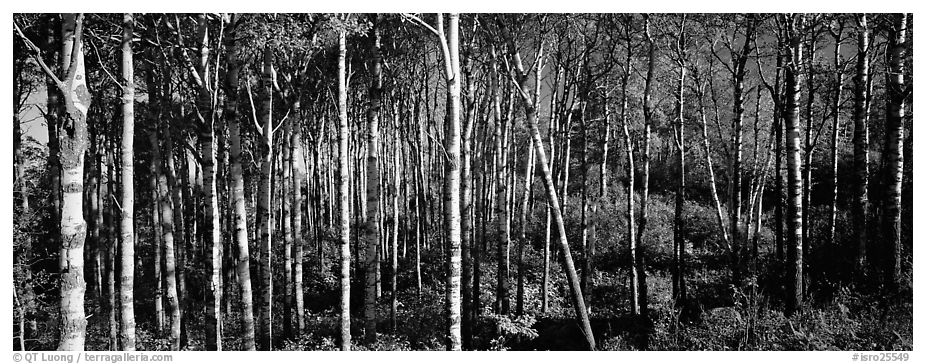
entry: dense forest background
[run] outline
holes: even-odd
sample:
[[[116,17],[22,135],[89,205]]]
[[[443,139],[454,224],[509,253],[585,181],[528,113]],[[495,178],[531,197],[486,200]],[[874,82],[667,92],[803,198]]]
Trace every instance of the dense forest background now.
[[[15,14],[13,35],[14,243],[14,350],[662,350],[912,350],[912,14],[204,14]]]

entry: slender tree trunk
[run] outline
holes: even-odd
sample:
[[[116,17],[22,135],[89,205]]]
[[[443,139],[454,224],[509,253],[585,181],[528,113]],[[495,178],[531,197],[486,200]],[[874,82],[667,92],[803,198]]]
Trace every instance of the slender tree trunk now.
[[[626,208],[628,248],[632,266],[630,270],[631,278],[631,313],[635,315],[640,315],[642,311],[640,299],[638,292],[640,286],[639,279],[640,281],[639,271],[635,268],[637,257],[640,253],[637,241],[635,211],[635,165],[634,148],[627,118],[628,96],[627,86],[629,81],[632,65],[631,51],[628,48],[626,68],[622,80],[621,113],[620,117],[626,156],[626,168],[625,173],[627,177],[626,188],[626,198],[627,204]]]
[[[735,279],[740,279],[741,268],[740,253],[741,246],[746,244],[740,240],[739,226],[743,209],[742,204],[743,157],[742,126],[745,99],[744,88],[747,61],[752,48],[751,44],[754,32],[755,22],[751,15],[746,18],[747,27],[742,50],[734,57],[733,88],[733,134],[732,138],[733,166],[731,185],[730,222],[730,238],[733,250],[733,267]]]
[[[882,219],[884,243],[884,264],[883,268],[885,284],[892,290],[897,290],[902,281],[901,270],[902,257],[901,196],[903,181],[904,104],[908,90],[904,78],[904,65],[908,50],[906,40],[907,14],[891,14],[887,53],[888,63],[887,90],[888,94],[885,131],[885,184],[886,196],[884,203]]]
[[[461,139],[462,130],[461,121],[461,80],[459,46],[459,14],[451,13],[448,17],[447,35],[444,34],[443,15],[437,14],[437,35],[441,43],[445,68],[445,78],[447,85],[448,114],[444,142],[445,157],[450,160],[444,162],[443,206],[444,224],[447,237],[446,262],[447,273],[446,280],[446,296],[445,311],[449,321],[446,344],[448,350],[457,351],[462,350],[461,317],[462,306],[461,297],[462,254],[460,189]]]
[[[549,168],[550,164],[544,151],[540,132],[538,127],[536,107],[537,103],[529,99],[526,89],[527,76],[524,71],[519,52],[515,47],[514,40],[503,22],[498,22],[506,40],[510,57],[517,75],[517,86],[524,109],[533,142],[542,171],[544,184],[549,202],[554,206],[560,206],[554,186],[552,174]],[[562,213],[559,209],[554,209],[554,219],[558,232],[560,245],[563,253],[565,269],[568,279],[574,310],[590,350],[595,350],[595,339],[592,331],[578,277],[568,243]]]
[[[270,207],[272,197],[271,186],[273,159],[273,132],[272,117],[273,67],[274,57],[272,49],[268,46],[263,51],[263,66],[261,78],[262,89],[263,109],[261,116],[261,126],[262,148],[260,176],[258,195],[257,212],[259,224],[260,250],[260,312],[259,349],[265,351],[272,350],[272,269],[271,265],[273,217]]]
[[[292,271],[293,261],[293,243],[292,216],[294,212],[291,196],[293,187],[292,180],[292,149],[289,143],[291,139],[292,121],[288,119],[285,122],[281,146],[280,185],[280,199],[282,207],[282,218],[280,222],[284,240],[283,251],[284,258],[283,263],[284,286],[283,293],[283,339],[292,338],[293,298],[293,291],[294,287]]]
[[[107,321],[108,345],[108,349],[112,351],[118,350],[118,320],[116,312],[117,308],[116,303],[117,290],[115,280],[116,257],[115,253],[118,245],[118,238],[116,234],[113,220],[115,215],[115,204],[111,202],[110,203],[103,218],[103,222],[106,227],[107,243],[104,254],[105,268],[104,296],[106,300],[105,307]],[[115,201],[114,152],[113,144],[107,141],[107,145],[108,152],[106,152],[107,164],[107,178],[106,191],[104,200]]]
[[[372,30],[373,36],[371,73],[373,81],[370,86],[370,106],[367,111],[368,133],[366,137],[367,147],[366,170],[366,219],[363,223],[362,232],[362,240],[365,247],[364,264],[365,283],[364,288],[364,330],[366,343],[371,344],[375,343],[377,339],[376,326],[376,308],[377,266],[378,262],[377,247],[381,238],[381,219],[379,206],[381,199],[380,170],[380,114],[382,107],[382,56],[380,52],[380,38],[378,24],[374,24]],[[378,22],[377,18],[374,23]]]
[[[391,199],[392,230],[391,243],[390,280],[390,321],[393,334],[397,333],[398,287],[397,283],[398,275],[398,237],[400,232],[399,225],[400,221],[399,210],[399,200],[398,198],[400,185],[399,178],[399,167],[401,150],[399,148],[399,135],[398,112],[393,113],[393,123],[394,131],[393,142],[392,179],[392,187],[389,194]]]
[[[677,49],[679,72],[676,100],[677,118],[674,134],[677,152],[679,173],[677,189],[675,199],[674,239],[672,279],[673,295],[676,305],[683,306],[687,298],[685,278],[685,228],[684,207],[686,196],[685,131],[684,98],[686,67],[686,53],[684,41],[685,36],[684,19],[678,36]]]
[[[476,159],[480,161],[479,168],[476,169],[474,195],[478,192],[478,196],[474,198],[475,206],[474,217],[477,225],[476,238],[473,242],[472,251],[473,266],[472,295],[472,324],[474,328],[477,324],[481,313],[482,301],[481,289],[482,279],[482,260],[485,244],[487,224],[487,209],[490,204],[486,196],[487,189],[486,184],[486,172],[487,168],[486,145],[484,137],[481,145],[474,149],[476,153]],[[483,131],[483,135],[487,134]],[[474,139],[478,140],[478,136]]]
[[[703,100],[704,95],[703,86],[699,86],[699,115],[701,120],[702,132],[702,139],[705,151],[705,166],[708,173],[709,183],[717,223],[720,228],[721,237],[724,244],[723,248],[731,255],[734,250],[732,245],[728,227],[724,218],[717,185],[717,179],[714,172],[711,147],[711,143],[708,134],[705,107]],[[720,128],[717,104],[714,85],[712,81],[712,77],[708,76],[706,81],[709,85],[714,105],[715,124],[719,134]],[[707,75],[713,75],[713,64],[711,62]]]
[[[221,281],[222,255],[222,240],[220,230],[220,219],[218,207],[218,199],[216,179],[217,172],[216,165],[216,134],[214,125],[215,117],[212,105],[213,90],[209,84],[209,80],[204,78],[197,98],[198,113],[201,124],[199,142],[201,156],[203,199],[203,225],[204,249],[206,257],[206,266],[209,277],[206,289],[206,350],[222,351],[221,318],[222,285]],[[209,52],[208,21],[204,15],[199,18],[200,48],[200,56],[204,61],[199,72],[202,76],[208,74],[206,62],[209,58]]]
[[[783,126],[781,86],[782,65],[785,60],[781,40],[779,40],[776,61],[776,71],[775,82],[773,90],[774,110],[774,116],[775,154],[775,189],[776,193],[775,216],[775,235],[776,261],[781,262],[785,262],[785,230],[784,211],[787,201],[784,190],[784,182],[782,174],[782,159],[783,135],[782,130]]]
[[[812,135],[815,128],[815,116],[814,112],[815,94],[815,70],[814,63],[816,59],[816,48],[817,40],[815,35],[811,35],[811,39],[807,48],[808,56],[803,70],[806,74],[807,92],[806,120],[805,125],[802,172],[802,185],[803,189],[802,196],[802,213],[805,218],[801,231],[802,237],[803,250],[809,253],[810,235],[810,223],[809,212],[811,201],[813,165],[813,157],[816,145],[816,138]],[[805,283],[804,288],[806,293],[806,283],[807,275],[805,271],[804,275]],[[807,266],[807,261],[803,263]],[[807,267],[811,269],[814,267]]]
[[[543,272],[541,290],[541,313],[546,313],[549,308],[550,271],[551,261],[551,237],[553,206],[547,206],[546,213],[545,234],[543,256]],[[554,78],[553,88],[551,96],[550,109],[550,120],[548,128],[548,143],[550,147],[550,164],[547,168],[554,172],[556,165],[552,165],[556,159],[556,152],[554,136],[554,131],[557,127],[557,115],[556,110],[558,86],[559,86],[560,68],[558,68]]]
[[[121,151],[122,167],[121,206],[122,210],[121,221],[121,254],[120,299],[122,303],[120,312],[122,325],[120,333],[122,345],[120,349],[126,351],[135,351],[134,280],[135,254],[134,219],[134,102],[135,95],[132,41],[134,26],[134,19],[132,14],[125,14],[123,18],[122,61],[123,92],[122,99],[122,140]]]
[[[156,190],[158,194],[158,198],[155,203],[155,207],[159,209],[160,217],[160,230],[164,253],[164,267],[165,293],[167,305],[167,313],[169,319],[170,350],[180,350],[180,314],[177,288],[175,251],[174,247],[175,241],[175,223],[171,198],[171,192],[168,186],[168,178],[164,171],[166,162],[162,160],[161,150],[158,141],[158,130],[151,132],[150,137],[152,148],[152,164],[156,181]],[[165,125],[163,134],[165,140],[164,155],[168,158],[173,158],[168,126]],[[157,100],[160,95],[153,85],[152,97]]]
[[[644,15],[644,30],[648,45],[648,65],[644,88],[643,103],[644,125],[643,145],[642,186],[640,205],[641,209],[636,241],[637,247],[636,254],[632,254],[632,269],[636,272],[637,280],[633,294],[639,305],[639,313],[645,320],[648,314],[647,284],[646,280],[644,240],[648,219],[649,177],[650,155],[651,129],[653,106],[651,98],[652,81],[654,76],[655,58],[655,44],[649,29],[650,24],[648,16]],[[646,347],[646,337],[642,347]]]
[[[588,213],[589,207],[588,168],[589,160],[588,155],[589,151],[588,122],[586,118],[588,100],[586,99],[581,102],[580,111],[580,119],[582,131],[582,148],[581,167],[582,186],[581,191],[582,195],[580,217],[580,246],[582,247],[584,257],[582,275],[580,283],[581,288],[584,294],[587,309],[591,312],[591,290],[588,285],[591,273],[591,265],[593,258],[589,244],[589,230]]]
[[[349,351],[351,347],[350,320],[350,221],[349,162],[349,139],[350,131],[347,116],[346,54],[346,30],[342,29],[338,31],[339,39],[338,74],[338,101],[339,119],[338,146],[339,154],[338,165],[339,173],[337,182],[339,193],[340,219],[339,219],[340,253],[341,264],[340,271],[340,314],[339,319],[340,337],[340,347],[342,351]]]
[[[293,288],[295,316],[295,335],[300,336],[304,333],[306,328],[305,317],[303,271],[304,249],[303,215],[305,202],[302,191],[302,187],[305,183],[306,177],[306,169],[301,134],[303,125],[295,124],[292,130],[290,143],[291,153],[294,159],[292,163],[293,192],[292,205],[292,222],[294,239],[293,246]],[[297,97],[293,102],[293,112],[299,115],[301,104]]]
[[[833,50],[835,71],[834,78],[834,93],[832,103],[833,120],[830,138],[830,149],[831,153],[830,160],[832,174],[831,179],[832,188],[830,196],[830,201],[827,234],[828,237],[826,241],[835,242],[837,237],[836,229],[837,211],[837,203],[839,187],[838,169],[840,130],[840,114],[842,94],[843,78],[843,64],[840,52],[842,43],[842,25],[840,22],[839,29],[834,34],[835,45]]]
[[[462,291],[462,321],[461,325],[462,347],[468,349],[472,349],[474,317],[473,304],[473,252],[474,238],[473,169],[473,131],[476,121],[475,88],[475,82],[469,64],[470,60],[468,55],[461,60],[463,63],[462,67],[465,73],[466,89],[466,106],[461,135],[461,195],[460,199],[461,207],[461,235],[462,275],[461,279]],[[473,49],[471,44],[469,48],[469,52]]]
[[[800,122],[800,66],[802,59],[802,48],[800,32],[803,28],[803,15],[797,14],[792,16],[782,15],[783,21],[787,26],[785,35],[787,40],[785,74],[785,126],[787,133],[788,199],[787,219],[788,241],[787,267],[786,314],[791,315],[801,311],[803,296],[803,272],[802,215],[802,182],[800,174],[801,168]]]
[[[535,154],[535,149],[533,145],[533,140],[528,140],[528,147],[524,181],[524,193],[521,202],[519,224],[518,261],[517,291],[516,296],[516,315],[520,316],[524,314],[525,294],[525,282],[524,249],[525,244],[529,244],[527,236],[528,216],[528,212],[531,200],[531,186],[533,179],[533,174]],[[535,77],[534,92],[535,108],[539,107],[539,103],[541,92],[543,61],[543,43],[538,51]]]
[[[61,222],[62,186],[61,181],[63,172],[60,153],[61,149],[59,131],[62,118],[66,118],[66,100],[63,92],[54,79],[53,75],[45,75],[46,105],[45,121],[48,137],[48,149],[47,164],[50,192],[48,203],[49,221]],[[48,14],[43,21],[47,32],[42,38],[42,52],[54,60],[60,60],[50,65],[52,72],[57,72],[62,76],[66,75],[71,61],[71,51],[74,46],[73,32],[75,27],[72,15],[62,16],[60,20],[58,14]],[[48,246],[56,246],[62,244],[60,226],[50,226]],[[70,22],[66,23],[69,17]]]
[[[155,331],[160,337],[165,325],[165,313],[163,305],[164,297],[163,278],[162,265],[163,235],[161,224],[162,217],[157,205],[160,198],[158,194],[157,183],[157,175],[154,171],[154,166],[157,162],[152,157],[152,162],[149,183],[149,187],[151,191],[153,206],[151,214],[152,216],[152,228],[154,245],[153,274],[155,282],[154,302],[155,322]],[[157,148],[156,137],[151,144],[152,149]]]
[[[869,58],[868,54],[869,42],[869,34],[866,14],[858,14],[857,19],[857,46],[856,73],[854,79],[854,105],[853,114],[854,122],[853,145],[853,168],[854,186],[852,206],[852,218],[855,234],[854,269],[858,275],[864,274],[867,262],[868,220],[869,211],[868,188],[869,170],[868,121],[869,103],[868,86]]]
[[[239,74],[241,67],[236,39],[237,33],[237,22],[241,20],[239,15],[232,15],[225,39],[228,39],[228,69],[225,80],[226,94],[225,116],[228,123],[228,129],[230,145],[229,155],[230,169],[230,181],[234,236],[237,244],[237,260],[235,264],[238,280],[241,304],[242,334],[241,340],[244,350],[255,351],[255,336],[253,296],[250,267],[249,238],[247,227],[247,211],[244,193],[244,183],[241,159],[242,148],[240,134],[240,123],[238,117],[238,108]]]
[[[503,81],[502,75],[498,69],[497,62],[493,56],[492,65],[495,76],[494,80],[493,111],[495,120],[494,129],[495,153],[493,153],[495,164],[494,178],[496,185],[497,202],[496,209],[496,217],[500,236],[496,251],[497,260],[495,313],[502,315],[507,315],[510,309],[510,301],[508,295],[509,256],[508,251],[510,244],[510,221],[508,217],[509,196],[507,179],[508,173],[507,153],[505,140],[507,136],[507,126],[508,120],[502,116],[501,102],[502,94],[501,86]]]

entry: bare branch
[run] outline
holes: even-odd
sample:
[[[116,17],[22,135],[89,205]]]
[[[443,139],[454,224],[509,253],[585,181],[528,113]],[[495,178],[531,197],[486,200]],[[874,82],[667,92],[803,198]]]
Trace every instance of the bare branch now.
[[[262,129],[257,120],[256,110],[254,102],[253,94],[250,87],[250,82],[245,82],[246,89],[250,103],[250,107],[252,112],[252,121],[257,131],[263,136],[263,132]]]
[[[99,62],[100,66],[104,72],[110,79],[114,83],[121,88],[126,87],[116,79],[111,73],[105,65],[95,44],[91,39],[90,41],[91,47],[92,47]]]
[[[438,24],[439,30],[432,27],[423,20],[412,14],[406,13],[402,13],[402,16],[417,23],[431,32],[436,35],[440,43],[444,61],[445,69],[445,76],[448,81],[453,79],[455,76],[453,73],[449,49],[446,38],[443,33],[442,13],[437,13]]]
[[[14,28],[20,37],[24,42],[33,52],[33,58],[40,66],[49,78],[51,78],[62,91],[65,87],[63,83],[46,64],[41,56],[41,50],[30,40],[23,33],[18,24],[14,23]]]

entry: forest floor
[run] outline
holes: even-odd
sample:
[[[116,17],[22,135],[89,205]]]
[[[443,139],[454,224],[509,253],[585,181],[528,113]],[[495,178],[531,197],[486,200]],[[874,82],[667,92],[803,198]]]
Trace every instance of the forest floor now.
[[[600,350],[705,350],[912,350],[913,295],[907,291],[906,296],[881,297],[876,294],[861,294],[846,288],[825,299],[810,295],[801,314],[788,319],[780,309],[781,303],[773,294],[759,291],[754,297],[730,284],[727,271],[694,264],[689,279],[690,304],[678,311],[671,299],[671,278],[667,270],[649,270],[647,278],[650,322],[643,322],[629,313],[628,273],[623,269],[599,271],[590,303],[592,308],[591,323]],[[568,287],[558,266],[554,265],[555,278],[550,291],[550,308],[546,314],[539,313],[538,269],[533,269],[526,280],[531,283],[525,288],[525,315],[520,317],[495,315],[491,313],[494,297],[494,269],[490,263],[482,287],[483,307],[479,323],[475,329],[473,347],[478,350],[582,350],[585,346],[568,301]],[[392,330],[389,318],[389,291],[384,292],[377,310],[379,341],[372,345],[360,343],[362,322],[356,319],[352,322],[355,350],[444,350],[443,342],[444,300],[441,285],[436,282],[426,283],[421,297],[416,297],[410,277],[400,276],[400,286],[412,288],[400,292],[396,331]],[[282,350],[336,350],[338,316],[337,305],[338,290],[333,275],[323,279],[315,274],[307,286],[307,331],[301,336],[275,345]],[[139,347],[143,350],[163,350],[168,346],[165,338],[154,335],[150,320],[141,319],[138,328]],[[107,328],[105,317],[95,315],[90,318],[88,350],[106,350]],[[237,307],[233,308],[225,317],[224,340],[225,350],[240,349]],[[202,350],[202,313],[193,312],[188,327],[190,335],[186,350]],[[356,311],[354,317],[360,317],[360,291],[355,291],[352,306]],[[512,307],[516,285],[511,285]],[[708,256],[695,254],[693,262]],[[274,327],[276,333],[282,333],[282,327]],[[527,262],[540,257],[528,256]],[[278,304],[275,319],[280,313]]]
[[[597,269],[590,301],[592,326],[599,350],[868,350],[891,351],[912,349],[913,321],[912,274],[904,279],[909,283],[898,293],[883,296],[881,288],[842,284],[823,273],[810,274],[803,312],[787,318],[782,309],[783,283],[780,264],[776,263],[772,234],[766,231],[760,238],[759,275],[753,284],[733,284],[728,261],[715,244],[699,238],[699,232],[712,224],[705,208],[694,204],[687,213],[691,216],[687,282],[689,300],[678,308],[672,299],[671,262],[670,204],[655,197],[651,234],[653,240],[646,249],[649,321],[630,315],[628,262],[620,231],[620,219],[600,220]],[[582,350],[586,347],[570,304],[568,287],[558,259],[552,262],[548,312],[540,313],[540,283],[542,275],[542,238],[528,235],[534,246],[525,249],[525,315],[494,315],[496,272],[496,237],[488,233],[488,250],[483,254],[480,316],[474,329],[473,350]],[[362,286],[356,272],[352,272],[352,336],[355,350],[444,350],[445,313],[442,254],[438,249],[423,251],[421,264],[423,280],[421,296],[416,295],[412,245],[400,258],[398,309],[395,331],[390,324],[389,268],[383,266],[383,291],[377,307],[379,337],[376,344],[362,343]],[[325,246],[327,263],[320,274],[317,257],[306,255],[305,302],[307,329],[301,336],[282,340],[282,305],[274,301],[274,350],[337,350],[339,290],[334,236],[327,236]],[[227,287],[222,344],[225,350],[240,350],[240,311],[237,287]],[[88,300],[88,350],[106,350],[109,336],[108,320],[96,304],[100,300]],[[157,334],[148,310],[137,310],[138,350],[167,350],[166,334]],[[186,311],[184,350],[203,350],[203,311]],[[54,349],[55,306],[42,311],[53,312],[41,320],[46,327],[36,343],[37,349]],[[516,306],[517,245],[512,246],[509,294],[513,313]],[[152,306],[153,292],[137,289],[136,306]],[[809,254],[807,264],[832,261],[832,257],[815,258]],[[822,255],[841,242],[812,249]],[[201,299],[202,292],[190,291],[191,300]],[[581,254],[575,253],[577,267],[583,267]],[[282,281],[275,283],[274,292],[282,292]],[[535,225],[532,230],[536,235],[544,230]],[[603,216],[613,216],[614,211],[603,210]],[[576,224],[567,218],[567,228]],[[531,221],[544,221],[536,215]],[[581,252],[577,243],[573,252]]]

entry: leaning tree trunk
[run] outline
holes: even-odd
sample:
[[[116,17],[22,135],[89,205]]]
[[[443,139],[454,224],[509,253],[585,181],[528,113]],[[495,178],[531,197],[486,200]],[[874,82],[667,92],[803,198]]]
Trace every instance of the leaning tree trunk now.
[[[546,313],[549,308],[550,270],[551,245],[552,211],[553,206],[547,206],[545,217],[545,232],[543,254],[543,267],[541,289],[541,313]],[[556,111],[558,84],[559,84],[560,68],[557,68],[553,83],[553,89],[551,94],[550,111],[550,121],[548,127],[548,143],[550,146],[550,155],[549,157],[552,164],[556,159],[556,151],[554,137],[554,131],[557,127],[557,115]],[[552,165],[547,167],[553,171],[555,166]]]
[[[132,44],[134,21],[132,14],[125,14],[123,18],[122,57],[122,74],[123,80],[122,111],[123,115],[122,128],[121,162],[122,166],[121,205],[122,210],[120,235],[121,239],[120,252],[121,271],[119,292],[122,304],[120,308],[121,324],[121,350],[128,351],[135,351],[134,277],[135,259],[134,214],[134,100],[135,96]]]
[[[527,76],[524,70],[519,52],[515,46],[514,40],[503,22],[498,22],[507,42],[509,54],[513,62],[517,80],[516,90],[519,94],[525,111],[529,129],[541,168],[544,185],[549,202],[554,206],[561,206],[554,187],[552,174],[550,170],[547,156],[544,150],[542,140],[537,121],[538,117],[537,110],[527,91]],[[558,232],[560,245],[564,258],[564,266],[568,279],[574,311],[579,322],[587,343],[590,350],[595,350],[595,341],[580,285],[580,280],[578,276],[567,239],[563,217],[561,209],[553,208],[553,216]]]
[[[535,149],[533,146],[533,141],[529,139],[525,171],[524,186],[524,194],[521,202],[519,222],[518,255],[518,268],[516,298],[516,315],[520,316],[524,314],[525,296],[525,279],[524,250],[525,244],[529,244],[527,236],[528,214],[531,198],[531,186],[532,186],[535,155]],[[534,98],[539,104],[542,79],[543,45],[541,44],[538,53],[534,89]],[[586,268],[590,267],[587,262]],[[583,274],[583,279],[587,276]]]
[[[788,40],[785,51],[787,58],[785,69],[785,104],[784,114],[786,133],[788,180],[787,230],[788,238],[787,267],[785,302],[786,306],[786,312],[789,316],[800,311],[803,299],[803,272],[802,219],[802,182],[800,174],[801,170],[800,111],[800,67],[802,55],[802,46],[800,32],[803,27],[803,16],[798,14],[793,16],[782,15],[784,21],[788,24],[785,36]]]
[[[901,232],[901,193],[903,177],[904,105],[908,90],[904,78],[904,62],[907,55],[906,30],[907,14],[891,14],[887,54],[889,73],[887,77],[887,115],[885,129],[885,183],[886,197],[884,201],[883,213],[884,261],[883,269],[885,282],[889,288],[896,290],[901,282],[902,245]]]
[[[346,54],[346,30],[342,29],[338,32],[339,40],[338,73],[338,100],[339,120],[338,143],[338,167],[339,171],[337,183],[339,192],[340,216],[339,220],[340,256],[341,261],[340,274],[340,314],[339,318],[340,344],[341,351],[349,351],[351,347],[350,320],[350,204],[349,182],[350,176],[349,165],[349,141],[350,131],[347,116]]]

